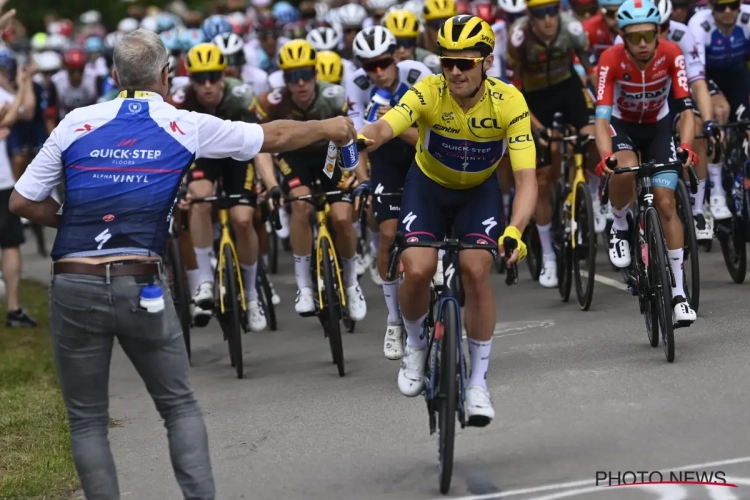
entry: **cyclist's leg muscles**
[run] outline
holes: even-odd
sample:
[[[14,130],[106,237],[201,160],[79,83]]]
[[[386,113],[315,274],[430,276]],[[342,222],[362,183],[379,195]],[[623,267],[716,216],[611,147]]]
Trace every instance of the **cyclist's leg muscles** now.
[[[290,241],[295,263],[295,274],[298,290],[309,289],[311,295],[313,283],[310,268],[312,241],[312,230],[310,225],[311,205],[304,201],[293,201],[290,225]],[[289,197],[296,197],[310,194],[313,177],[304,163],[300,165],[300,160],[292,155],[281,155],[279,159],[279,168],[283,176],[282,187]]]
[[[211,221],[212,204],[208,203],[198,203],[191,206],[189,227],[199,272],[199,283],[212,283],[214,279],[211,264],[211,257],[213,250],[213,233]],[[218,177],[219,173],[216,167],[216,160],[202,160],[195,161],[188,174],[188,189],[192,197],[197,198],[208,197],[213,194],[213,183]]]
[[[714,81],[709,79],[708,81],[715,121],[720,124],[724,124],[728,123],[731,109],[730,105],[725,96]],[[722,180],[722,163],[720,159],[718,163],[708,162],[707,165],[708,176],[711,182],[711,193],[710,201],[711,205],[716,205],[721,204],[722,199],[725,195]],[[729,212],[724,198],[723,206],[724,210],[719,207],[712,209],[712,214],[715,210]],[[718,214],[714,212],[714,217]]]
[[[635,195],[635,173],[626,173],[628,174],[612,175],[609,180],[609,198],[612,206],[614,218],[614,225],[619,229],[623,230],[627,229],[627,223],[625,217],[628,208]],[[628,126],[614,117],[611,122],[610,131],[612,135],[612,148],[617,160],[618,167],[638,166],[638,159],[633,142],[628,133]]]
[[[258,240],[253,225],[253,216],[257,200],[257,196],[254,189],[255,171],[253,163],[235,160],[227,160],[223,173],[224,179],[224,188],[227,194],[238,194],[243,195],[238,204],[230,208],[230,217],[235,234],[238,259],[243,272],[243,278],[246,298],[250,300],[256,300],[257,294],[255,283],[257,271],[258,249]]]

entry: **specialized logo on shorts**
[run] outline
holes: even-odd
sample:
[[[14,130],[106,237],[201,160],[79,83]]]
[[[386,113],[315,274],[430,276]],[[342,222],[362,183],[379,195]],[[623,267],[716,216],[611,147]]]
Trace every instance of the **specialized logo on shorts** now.
[[[496,226],[497,226],[497,222],[495,220],[494,216],[492,217],[487,219],[482,222],[482,225],[485,226],[485,232],[488,236],[490,235],[490,231]]]
[[[410,211],[402,221],[402,222],[405,226],[406,231],[410,231],[411,229],[411,224],[415,221],[417,217],[414,213]]]

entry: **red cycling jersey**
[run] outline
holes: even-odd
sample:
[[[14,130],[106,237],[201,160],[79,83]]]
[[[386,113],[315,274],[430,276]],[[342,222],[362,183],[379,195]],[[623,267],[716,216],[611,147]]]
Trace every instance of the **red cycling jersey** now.
[[[644,71],[638,68],[627,52],[624,44],[620,44],[605,50],[600,59],[598,69],[597,106],[596,117],[608,119],[613,116],[627,122],[646,123],[653,123],[670,114],[667,99],[671,88],[679,112],[692,107],[688,86],[685,59],[679,46],[672,42],[660,39],[653,57]]]
[[[589,41],[589,45],[595,52],[599,56],[608,48],[615,44],[611,33],[606,24],[602,13],[599,12],[594,15],[582,21],[583,28],[587,35]]]

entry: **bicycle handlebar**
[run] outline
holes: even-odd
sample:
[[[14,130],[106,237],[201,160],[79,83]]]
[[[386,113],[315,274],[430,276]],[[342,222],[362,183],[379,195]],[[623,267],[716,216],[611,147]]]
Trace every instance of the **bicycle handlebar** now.
[[[517,262],[507,268],[506,277],[506,285],[510,286],[518,283],[518,275]],[[517,246],[517,241],[510,237],[505,237],[503,241],[503,245],[507,259],[516,250]]]
[[[285,198],[284,205],[296,201],[304,201],[314,205],[323,197],[336,195],[344,193],[352,193],[356,190],[335,190],[331,191],[318,193],[312,193],[290,198]],[[276,230],[281,230],[281,225],[279,211],[281,207],[279,203],[276,203],[271,214],[273,225]],[[358,196],[360,200],[358,215],[357,219],[360,219],[365,207],[363,200],[369,196],[369,189],[362,189]]]

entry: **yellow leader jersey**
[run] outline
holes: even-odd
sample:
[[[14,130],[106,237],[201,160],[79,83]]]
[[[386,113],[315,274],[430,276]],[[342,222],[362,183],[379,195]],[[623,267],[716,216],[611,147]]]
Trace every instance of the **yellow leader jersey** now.
[[[415,161],[424,174],[442,186],[454,189],[468,189],[479,185],[492,175],[504,153],[507,145],[513,170],[536,168],[536,151],[531,132],[529,111],[524,97],[517,88],[491,76],[486,79],[485,91],[478,103],[466,113],[451,96],[444,75],[430,75],[421,80],[402,97],[398,104],[382,117],[392,128],[395,138],[417,122],[419,129],[419,137]]]

